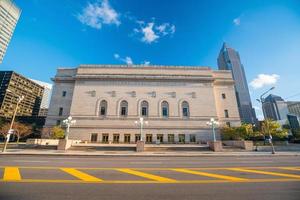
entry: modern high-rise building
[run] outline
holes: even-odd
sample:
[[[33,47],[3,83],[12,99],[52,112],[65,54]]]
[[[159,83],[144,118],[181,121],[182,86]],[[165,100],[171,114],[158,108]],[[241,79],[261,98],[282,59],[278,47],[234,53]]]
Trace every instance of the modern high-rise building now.
[[[299,117],[300,117],[300,101],[289,101],[287,102],[289,113],[293,114]]]
[[[31,80],[44,87],[44,91],[41,103],[39,114],[39,116],[47,116],[49,106],[50,102],[52,88],[52,84],[51,84],[44,82],[36,80],[31,79]]]
[[[0,0],[0,64],[2,63],[4,55],[5,55],[7,48],[12,36],[17,23],[21,13],[20,9],[10,0]]]
[[[12,71],[0,71],[0,117],[12,118],[16,105],[18,101],[19,97],[24,96],[24,99],[20,103],[17,112],[16,116],[38,116],[39,111],[43,94],[44,88],[38,84],[23,76]]]
[[[218,57],[218,68],[221,70],[231,70],[233,78],[235,82],[235,89],[240,117],[242,121],[242,122],[249,123],[253,124],[254,122],[256,125],[257,121],[255,111],[252,106],[251,100],[250,96],[246,77],[243,65],[242,65],[239,54],[237,51],[232,48],[228,47],[226,43],[224,43]]]
[[[264,115],[265,118],[272,119],[276,121],[283,121],[287,120],[287,116],[289,113],[287,104],[284,100],[284,99],[279,96],[271,94],[270,94],[263,100],[263,104],[262,104]]]
[[[299,102],[289,102],[285,101],[282,97],[276,95],[270,94],[270,95],[266,97],[263,101],[263,110],[265,118],[271,119],[276,121],[280,123],[281,125],[285,124],[289,124],[292,132],[299,129],[300,128],[299,121],[299,112],[300,107]]]

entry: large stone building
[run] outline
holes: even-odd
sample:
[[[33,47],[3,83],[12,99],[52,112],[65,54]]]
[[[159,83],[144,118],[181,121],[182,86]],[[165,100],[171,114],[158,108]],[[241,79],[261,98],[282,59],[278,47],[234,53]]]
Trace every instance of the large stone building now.
[[[45,127],[51,127],[59,124],[70,115],[77,121],[75,125],[71,127],[69,138],[95,142],[135,143],[140,137],[139,127],[135,126],[135,121],[142,117],[150,123],[144,127],[143,138],[149,143],[178,143],[190,143],[212,140],[212,133],[206,122],[213,118],[220,122],[220,127],[226,124],[233,126],[241,124],[236,99],[233,79],[230,71],[220,70],[214,71],[207,67],[185,67],[163,66],[123,66],[101,65],[81,65],[77,68],[60,68],[53,79],[54,83],[50,105]]]
[[[19,97],[24,96],[24,99],[21,101],[16,114],[18,116],[38,116],[39,111],[44,89],[43,87],[27,78],[13,71],[0,71],[0,117],[11,118],[13,115],[16,105],[18,101]]]
[[[2,63],[3,58],[6,52],[7,48],[12,36],[17,23],[21,13],[20,9],[10,0],[0,0],[0,63]]]

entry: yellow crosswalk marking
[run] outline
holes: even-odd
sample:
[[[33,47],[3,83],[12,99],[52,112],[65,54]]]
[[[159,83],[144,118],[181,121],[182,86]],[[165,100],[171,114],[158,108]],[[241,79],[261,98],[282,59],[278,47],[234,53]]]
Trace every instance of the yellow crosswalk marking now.
[[[151,174],[138,171],[130,169],[124,168],[126,169],[117,169],[118,171],[134,175],[142,177],[153,180],[160,182],[169,183],[174,183],[178,181],[176,180],[167,178]]]
[[[279,169],[289,170],[296,171],[300,171],[300,168],[294,167],[279,167]]]
[[[98,178],[85,173],[80,171],[73,168],[61,168],[61,170],[81,180],[89,182],[100,182],[104,180]]]
[[[21,176],[18,168],[16,167],[5,167],[3,179],[5,181],[17,181],[21,180]]]
[[[257,170],[237,168],[228,168],[228,170],[243,172],[247,172],[251,173],[262,174],[267,175],[280,176],[284,177],[295,178],[300,179],[300,175],[291,174],[281,173],[276,172],[272,172]]]
[[[205,176],[214,178],[223,179],[230,181],[246,181],[249,179],[247,179],[236,177],[224,175],[215,174],[204,172],[196,171],[185,169],[171,169],[174,171],[185,173],[197,175],[201,176]]]

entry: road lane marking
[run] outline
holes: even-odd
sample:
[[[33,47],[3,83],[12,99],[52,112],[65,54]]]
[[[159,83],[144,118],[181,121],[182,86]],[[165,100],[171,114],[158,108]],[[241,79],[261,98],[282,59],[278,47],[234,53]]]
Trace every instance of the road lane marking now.
[[[289,170],[296,171],[300,171],[300,168],[296,167],[280,167],[279,169]]]
[[[32,160],[12,160],[12,162],[23,162],[36,163],[47,163],[51,161],[46,161]]]
[[[81,180],[89,182],[102,182],[103,180],[85,173],[73,168],[59,168],[63,171]]]
[[[234,168],[228,168],[228,170],[242,172],[246,172],[259,174],[270,175],[275,176],[279,176],[293,178],[300,179],[300,175],[291,174],[281,173],[276,172],[272,172],[257,170],[250,169]]]
[[[121,172],[130,174],[138,176],[149,179],[154,180],[158,182],[169,183],[174,183],[178,181],[173,179],[172,179],[159,176],[147,173],[141,172],[139,171],[126,168],[122,169],[116,169]]]
[[[296,182],[300,181],[299,179],[287,179],[281,178],[279,179],[249,179],[245,181],[238,181],[234,182],[227,180],[181,180],[174,182],[166,182],[150,181],[146,181],[126,180],[107,180],[99,182],[94,182],[79,180],[57,180],[49,179],[51,180],[43,179],[22,179],[18,181],[17,180],[13,180],[5,181],[4,179],[0,179],[0,183],[3,182],[12,182],[21,183],[19,182],[26,183],[63,183],[65,184],[72,183],[99,184],[205,184],[226,183],[240,183],[240,182],[244,183],[275,182]]]
[[[197,175],[201,176],[205,176],[214,178],[223,179],[229,181],[247,181],[248,179],[241,178],[237,177],[229,176],[225,175],[215,174],[205,172],[195,171],[187,169],[180,169],[176,168],[171,170],[173,170],[173,171],[185,173]]]
[[[224,170],[232,168],[241,168],[250,169],[248,168],[255,169],[279,169],[283,167],[290,168],[296,168],[300,169],[300,166],[292,166],[294,167],[288,166],[283,166],[279,167],[277,166],[273,167],[265,166],[237,166],[239,167],[234,166],[230,166],[228,167],[206,167],[196,168],[186,167],[183,169],[198,170]],[[14,166],[12,167],[17,167],[20,169],[54,169],[67,168],[64,166],[55,166],[57,167],[51,166]],[[111,167],[75,167],[78,170],[116,170],[121,168]],[[137,167],[130,167],[130,169],[137,170],[158,170],[167,171],[175,168],[165,168],[153,167],[149,168]],[[0,166],[0,168],[4,168],[8,166]],[[69,167],[72,168],[74,168],[73,167]]]
[[[18,168],[16,167],[7,167],[4,169],[4,173],[3,180],[6,181],[19,181],[21,180],[21,176]]]

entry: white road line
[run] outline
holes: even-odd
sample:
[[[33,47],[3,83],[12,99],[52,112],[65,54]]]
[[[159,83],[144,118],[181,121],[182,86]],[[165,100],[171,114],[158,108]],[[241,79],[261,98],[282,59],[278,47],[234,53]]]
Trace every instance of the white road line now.
[[[24,162],[37,163],[47,163],[51,161],[43,161],[29,160],[12,160],[12,162]]]

